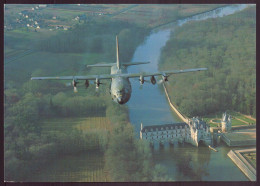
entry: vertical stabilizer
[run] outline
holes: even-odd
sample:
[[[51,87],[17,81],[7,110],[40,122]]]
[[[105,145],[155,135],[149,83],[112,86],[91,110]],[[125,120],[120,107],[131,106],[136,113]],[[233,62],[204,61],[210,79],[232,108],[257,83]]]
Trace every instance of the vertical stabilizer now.
[[[116,48],[117,62],[117,68],[120,69],[119,55],[119,51],[118,40],[118,36],[116,36]]]

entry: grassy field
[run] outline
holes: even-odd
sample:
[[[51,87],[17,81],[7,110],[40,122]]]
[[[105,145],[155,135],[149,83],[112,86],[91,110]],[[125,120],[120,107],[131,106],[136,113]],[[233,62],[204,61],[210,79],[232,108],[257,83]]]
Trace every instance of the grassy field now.
[[[253,120],[252,120],[237,112],[231,111],[233,112],[227,113],[230,114],[232,117],[232,126],[247,125],[249,124],[247,123],[253,123],[253,124],[257,123]],[[216,114],[204,116],[202,117],[206,122],[210,124],[210,126],[215,127],[218,125],[214,123],[213,122],[220,122],[221,122],[222,114],[223,113],[218,113]],[[214,121],[212,122],[211,122],[209,121]]]
[[[97,153],[93,154],[89,153],[90,154],[82,154],[75,156],[66,156],[56,160],[48,165],[48,169],[40,170],[36,172],[31,176],[29,181],[34,181],[39,182],[43,181],[54,182],[105,182],[110,180],[106,172],[104,172],[104,158],[103,154],[99,154]]]
[[[62,25],[71,26],[76,24],[80,22],[73,19],[77,16],[84,14],[89,18],[94,19],[106,18],[125,21],[152,28],[175,20],[214,9],[224,5],[193,5],[163,4],[146,4],[148,5],[140,4],[136,5],[130,4],[101,4],[97,5],[93,4],[83,4],[79,6],[75,5],[59,6],[50,6],[36,10],[32,11],[31,9],[37,5],[10,5],[6,6],[5,15],[12,16],[16,19],[21,11],[27,10],[33,13],[44,15],[56,16],[55,24]],[[51,24],[53,20],[51,17],[49,20],[45,20],[46,23]]]
[[[94,152],[85,153],[71,156],[71,155],[64,156],[56,160],[50,160],[55,162],[50,163],[48,167],[35,173],[35,175],[31,176],[30,181],[39,181],[62,182],[102,182],[109,181],[108,175],[104,170],[104,156],[102,153]],[[74,128],[83,131],[88,131],[101,129],[110,130],[111,126],[109,119],[106,117],[84,117],[80,118],[55,118],[43,121],[42,124],[43,133],[46,133],[54,131],[70,131]]]
[[[58,131],[69,131],[74,128],[83,131],[94,130],[101,129],[110,130],[111,128],[110,120],[106,117],[79,117],[75,118],[57,118],[47,119],[42,122],[42,123],[43,132]]]

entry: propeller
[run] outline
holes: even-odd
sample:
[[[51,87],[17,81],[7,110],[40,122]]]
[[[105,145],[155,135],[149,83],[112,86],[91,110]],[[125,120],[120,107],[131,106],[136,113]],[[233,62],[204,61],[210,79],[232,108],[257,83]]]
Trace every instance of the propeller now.
[[[144,78],[141,74],[139,80],[141,85],[143,85],[144,81]]]
[[[98,78],[97,77],[95,81],[96,87],[96,89],[98,89],[100,85],[101,84],[102,84]]]

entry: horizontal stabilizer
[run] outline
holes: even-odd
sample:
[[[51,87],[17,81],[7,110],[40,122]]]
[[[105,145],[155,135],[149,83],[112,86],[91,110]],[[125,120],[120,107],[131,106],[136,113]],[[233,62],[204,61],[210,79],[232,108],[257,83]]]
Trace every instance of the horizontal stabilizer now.
[[[120,65],[127,66],[136,65],[147,64],[151,62],[132,62],[130,63],[123,63]]]
[[[111,67],[117,64],[115,63],[108,63],[106,64],[97,64],[91,65],[87,65],[87,67]]]

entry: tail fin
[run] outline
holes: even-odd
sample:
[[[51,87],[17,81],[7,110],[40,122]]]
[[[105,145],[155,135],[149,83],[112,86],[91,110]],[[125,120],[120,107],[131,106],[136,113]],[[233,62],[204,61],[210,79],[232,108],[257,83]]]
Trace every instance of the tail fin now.
[[[119,51],[118,40],[118,36],[116,36],[116,48],[117,62],[117,68],[120,69],[119,55]]]

